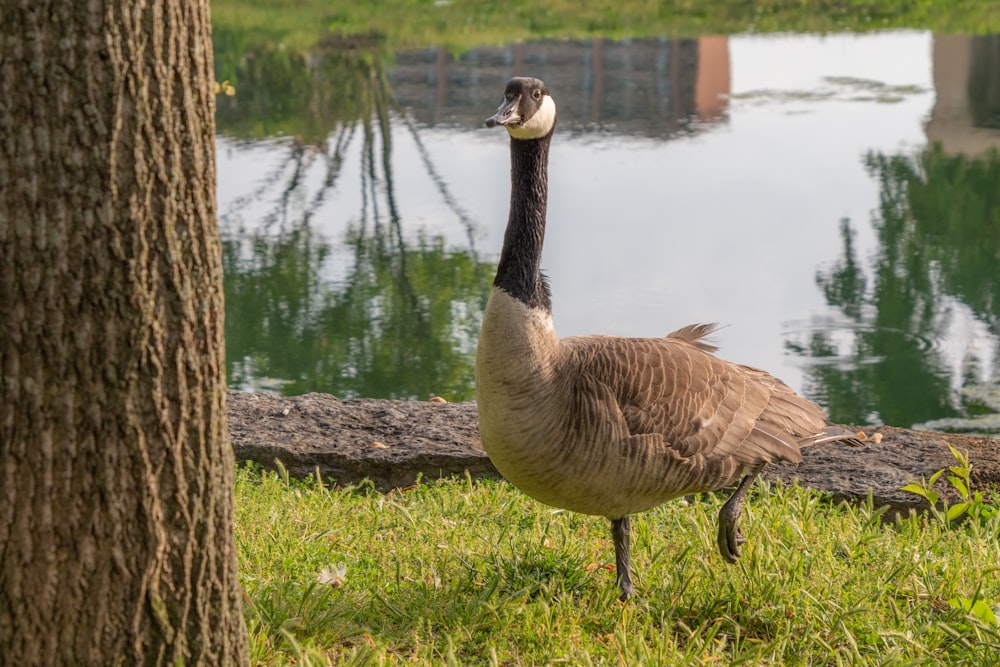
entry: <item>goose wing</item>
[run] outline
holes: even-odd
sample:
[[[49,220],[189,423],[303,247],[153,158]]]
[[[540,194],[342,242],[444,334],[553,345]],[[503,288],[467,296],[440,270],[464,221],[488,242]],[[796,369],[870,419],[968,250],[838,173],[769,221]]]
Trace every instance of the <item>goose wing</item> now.
[[[604,386],[603,401],[615,403],[603,407],[602,412],[615,415],[631,436],[659,436],[663,445],[683,457],[701,456],[707,461],[725,459],[747,466],[779,460],[801,462],[800,447],[822,439],[827,424],[821,408],[795,394],[786,384],[762,370],[721,360],[712,354],[715,348],[703,340],[715,329],[714,325],[692,325],[660,338],[585,337],[565,339],[581,386]]]

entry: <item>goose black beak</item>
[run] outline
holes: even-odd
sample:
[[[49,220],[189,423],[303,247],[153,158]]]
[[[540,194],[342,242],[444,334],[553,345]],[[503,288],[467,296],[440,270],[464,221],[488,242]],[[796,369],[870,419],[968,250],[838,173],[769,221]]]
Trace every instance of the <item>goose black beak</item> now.
[[[486,127],[491,128],[499,125],[504,126],[512,124],[518,124],[521,119],[517,111],[520,101],[520,95],[504,100],[493,115],[485,120]]]

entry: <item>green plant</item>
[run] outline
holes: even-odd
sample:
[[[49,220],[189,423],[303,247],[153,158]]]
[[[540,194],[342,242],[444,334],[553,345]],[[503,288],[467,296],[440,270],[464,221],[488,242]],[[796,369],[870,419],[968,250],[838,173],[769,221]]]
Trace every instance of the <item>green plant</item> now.
[[[957,597],[948,600],[949,605],[979,619],[990,626],[998,626],[997,609],[1000,609],[1000,602],[992,607],[984,600],[980,598]]]
[[[971,465],[968,454],[948,444],[956,465],[936,471],[929,479],[908,484],[900,489],[927,499],[932,514],[944,527],[964,516],[968,519],[976,519],[971,523],[970,538],[982,535],[979,526],[997,517],[998,509],[985,501],[984,491],[971,491]],[[954,596],[947,599],[948,606],[963,613],[966,624],[971,623],[979,627],[972,632],[984,630],[995,633],[999,625],[1000,602],[990,603],[983,597],[981,583],[972,597]],[[946,479],[960,496],[961,502],[949,505],[932,487],[946,472],[950,472]],[[988,568],[980,574],[984,577],[995,574],[998,568]]]
[[[974,519],[990,519],[997,515],[998,507],[985,502],[985,495],[982,490],[972,491],[971,482],[971,466],[967,452],[962,452],[949,443],[948,447],[957,464],[937,471],[929,479],[909,483],[900,489],[915,494],[928,501],[932,513],[947,523],[958,519],[964,515]],[[933,488],[941,476],[947,472],[952,473],[946,478],[961,498],[961,502],[950,505]],[[939,500],[942,506],[938,507]]]

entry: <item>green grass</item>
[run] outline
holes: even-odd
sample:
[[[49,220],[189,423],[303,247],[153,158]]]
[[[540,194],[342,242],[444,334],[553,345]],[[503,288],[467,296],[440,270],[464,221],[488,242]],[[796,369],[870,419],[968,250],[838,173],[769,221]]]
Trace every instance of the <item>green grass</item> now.
[[[754,0],[675,0],[667,3],[650,0],[598,0],[582,3],[575,0],[552,0],[542,3],[520,0],[380,0],[365,2],[341,2],[326,0],[212,0],[213,25],[217,31],[238,33],[256,41],[278,42],[292,49],[309,49],[325,34],[378,36],[394,49],[442,45],[457,52],[476,46],[542,38],[606,38],[613,39],[784,31],[806,32],[863,31],[907,28],[952,33],[967,32],[983,34],[1000,28],[1000,4],[995,0]]]
[[[342,489],[241,468],[236,485],[236,531],[254,665],[610,664],[615,665],[983,665],[1000,663],[1000,633],[995,620],[982,612],[1000,601],[998,518],[994,517],[949,526],[935,518],[913,518],[886,527],[871,506],[836,506],[819,494],[797,488],[759,485],[746,506],[742,527],[749,541],[737,566],[724,565],[715,548],[716,515],[725,497],[709,495],[690,505],[677,500],[634,518],[633,564],[640,600],[617,602],[608,521],[554,510],[528,498],[502,481],[446,480],[384,495],[367,488]],[[341,587],[317,581],[325,567],[347,566]]]

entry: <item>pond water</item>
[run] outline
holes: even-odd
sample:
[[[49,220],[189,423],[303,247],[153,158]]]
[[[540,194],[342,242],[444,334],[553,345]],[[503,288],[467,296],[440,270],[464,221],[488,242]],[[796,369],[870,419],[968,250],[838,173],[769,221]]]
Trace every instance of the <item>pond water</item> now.
[[[475,338],[506,223],[509,188],[508,138],[481,123],[497,106],[506,78],[520,73],[545,79],[560,106],[550,165],[549,221],[543,265],[552,285],[555,323],[559,335],[594,333],[657,336],[692,322],[721,322],[719,356],[767,369],[827,409],[835,421],[1000,433],[1000,63],[1000,37],[939,36],[919,31],[879,34],[738,36],[679,40],[540,42],[474,49],[457,57],[435,49],[397,53],[382,59],[356,58],[356,46],[338,47],[271,71],[264,63],[242,77],[236,97],[219,100],[218,189],[226,275],[228,371],[231,387],[295,394],[320,391],[347,396],[472,399]]]

